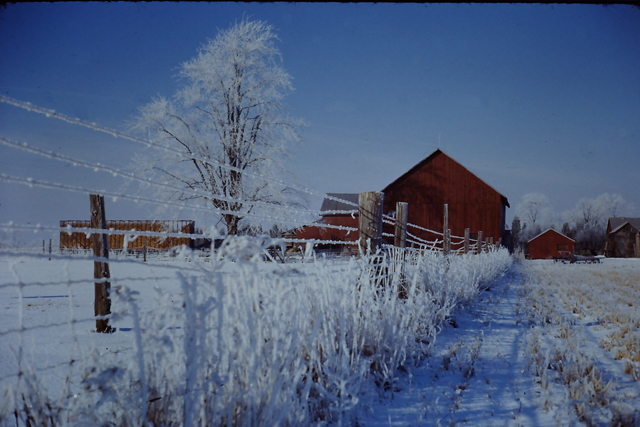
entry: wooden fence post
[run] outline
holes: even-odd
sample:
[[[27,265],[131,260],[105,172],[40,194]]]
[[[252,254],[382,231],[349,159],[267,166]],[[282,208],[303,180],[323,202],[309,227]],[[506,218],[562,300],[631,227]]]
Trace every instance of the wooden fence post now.
[[[147,238],[146,235],[144,239],[143,256],[143,261],[146,262],[147,260]]]
[[[482,253],[483,242],[482,237],[482,231],[479,231],[478,234],[477,246],[477,250],[476,253],[478,254]]]
[[[51,260],[52,248],[52,239],[49,239],[49,260]]]
[[[362,252],[366,254],[370,249],[371,253],[376,253],[382,242],[382,228],[383,200],[384,194],[381,192],[363,192],[359,194],[359,245]],[[367,243],[368,239],[370,242],[370,248]]]
[[[408,218],[408,203],[404,202],[396,202],[396,212],[395,233],[394,246],[402,248],[406,247],[407,228]]]
[[[449,244],[447,237],[448,227],[448,204],[444,204],[444,208],[443,229],[443,254],[447,256],[449,252],[448,248]]]
[[[464,254],[468,254],[469,253],[470,235],[470,230],[469,228],[465,228],[464,243]]]
[[[636,251],[635,256],[638,258],[640,258],[640,232],[636,234],[636,242],[635,247]]]
[[[102,261],[94,261],[94,279],[96,279],[94,286],[95,291],[94,306],[95,317],[99,316],[103,317],[111,314],[110,283],[107,279],[110,278],[109,266],[108,262]],[[91,228],[96,229],[107,229],[104,205],[104,197],[99,195],[90,194],[91,218]],[[108,235],[103,233],[92,233],[93,252],[95,257],[108,258],[109,246]],[[109,324],[109,319],[105,318],[96,318],[96,331],[100,333],[109,333],[113,331]]]

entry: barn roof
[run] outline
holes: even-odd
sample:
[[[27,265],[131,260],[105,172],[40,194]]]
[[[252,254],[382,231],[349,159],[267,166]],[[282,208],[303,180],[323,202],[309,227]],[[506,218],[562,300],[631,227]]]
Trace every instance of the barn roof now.
[[[567,236],[553,229],[550,228],[542,232],[528,241],[527,243],[529,243],[543,235],[549,232],[552,232],[557,234],[575,243],[575,240],[570,238]]]
[[[609,224],[611,228],[611,233],[614,233],[620,230],[624,225],[629,224],[638,230],[640,230],[640,218],[618,217],[610,217],[609,220]]]
[[[484,184],[500,195],[504,203],[508,207],[510,207],[509,203],[507,198],[498,192],[491,186],[479,178],[465,167],[449,156],[438,148],[431,154],[395,180],[382,190],[383,193],[387,192],[389,188],[401,182],[429,163],[439,155],[443,155],[445,156],[473,175],[475,177]]]
[[[359,202],[359,193],[326,193],[329,198],[325,198],[321,206],[321,211],[350,211],[357,210],[357,206]],[[331,199],[332,198],[341,199],[348,202],[355,203],[356,206],[347,203],[341,202]]]

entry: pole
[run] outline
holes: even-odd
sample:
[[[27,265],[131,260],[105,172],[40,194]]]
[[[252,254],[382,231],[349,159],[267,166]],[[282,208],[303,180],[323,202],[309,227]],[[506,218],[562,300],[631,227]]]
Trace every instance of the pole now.
[[[482,253],[483,242],[482,237],[482,231],[479,231],[478,234],[477,246],[477,250],[476,253],[478,254]]]
[[[406,247],[407,228],[408,218],[408,203],[404,202],[396,202],[396,214],[395,231],[394,246],[402,248]]]
[[[468,254],[469,253],[470,237],[470,230],[469,228],[465,228],[464,243],[464,254]]]
[[[94,310],[96,318],[96,331],[100,333],[109,333],[113,331],[109,324],[109,318],[97,318],[111,315],[110,282],[106,279],[110,278],[109,266],[108,262],[102,261],[94,261],[95,296],[94,301]],[[107,229],[104,205],[104,197],[96,194],[90,194],[91,218],[91,228],[96,229]],[[92,240],[95,257],[107,259],[109,248],[108,235],[103,233],[92,233]]]
[[[370,252],[376,253],[382,242],[382,223],[383,201],[384,194],[381,192],[364,192],[359,194],[359,243],[362,253],[366,254]]]
[[[449,252],[449,243],[448,230],[449,232],[448,223],[448,204],[444,204],[443,233],[443,254],[448,256]]]

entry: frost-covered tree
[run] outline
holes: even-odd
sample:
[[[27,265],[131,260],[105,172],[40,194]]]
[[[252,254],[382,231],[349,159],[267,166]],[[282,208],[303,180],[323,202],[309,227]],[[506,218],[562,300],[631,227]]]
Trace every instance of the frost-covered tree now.
[[[603,250],[606,238],[605,234],[608,221],[610,217],[620,216],[621,212],[629,208],[628,204],[620,195],[615,194],[604,193],[593,199],[581,199],[573,210],[569,214],[572,224],[572,232],[575,236],[576,244],[579,249],[593,253],[599,252]]]
[[[281,67],[281,55],[274,43],[277,37],[265,22],[244,20],[217,34],[201,47],[197,56],[181,65],[179,75],[184,84],[170,100],[161,96],[142,108],[140,116],[135,119],[133,128],[147,132],[152,140],[172,150],[156,150],[138,157],[141,170],[153,179],[172,184],[171,196],[180,201],[198,200],[222,215],[228,235],[237,235],[239,222],[249,213],[262,212],[292,202],[292,193],[272,180],[282,175],[289,145],[300,140],[297,130],[304,123],[284,115],[281,99],[292,90],[291,76]],[[258,177],[272,178],[267,181]]]
[[[532,192],[524,195],[520,204],[516,206],[516,212],[522,221],[523,239],[527,240],[540,233],[547,224],[550,219],[551,213],[551,209],[548,197],[542,193],[536,192]]]
[[[512,221],[511,229],[512,241],[514,250],[518,249],[522,247],[522,232],[521,221],[517,215],[515,215]]]

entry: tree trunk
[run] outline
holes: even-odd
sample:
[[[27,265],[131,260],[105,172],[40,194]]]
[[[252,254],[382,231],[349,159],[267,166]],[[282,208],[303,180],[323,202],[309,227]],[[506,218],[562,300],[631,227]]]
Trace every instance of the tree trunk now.
[[[223,216],[225,217],[224,218],[227,226],[227,235],[232,236],[236,236],[238,233],[238,224],[240,220],[239,216],[228,214]]]

